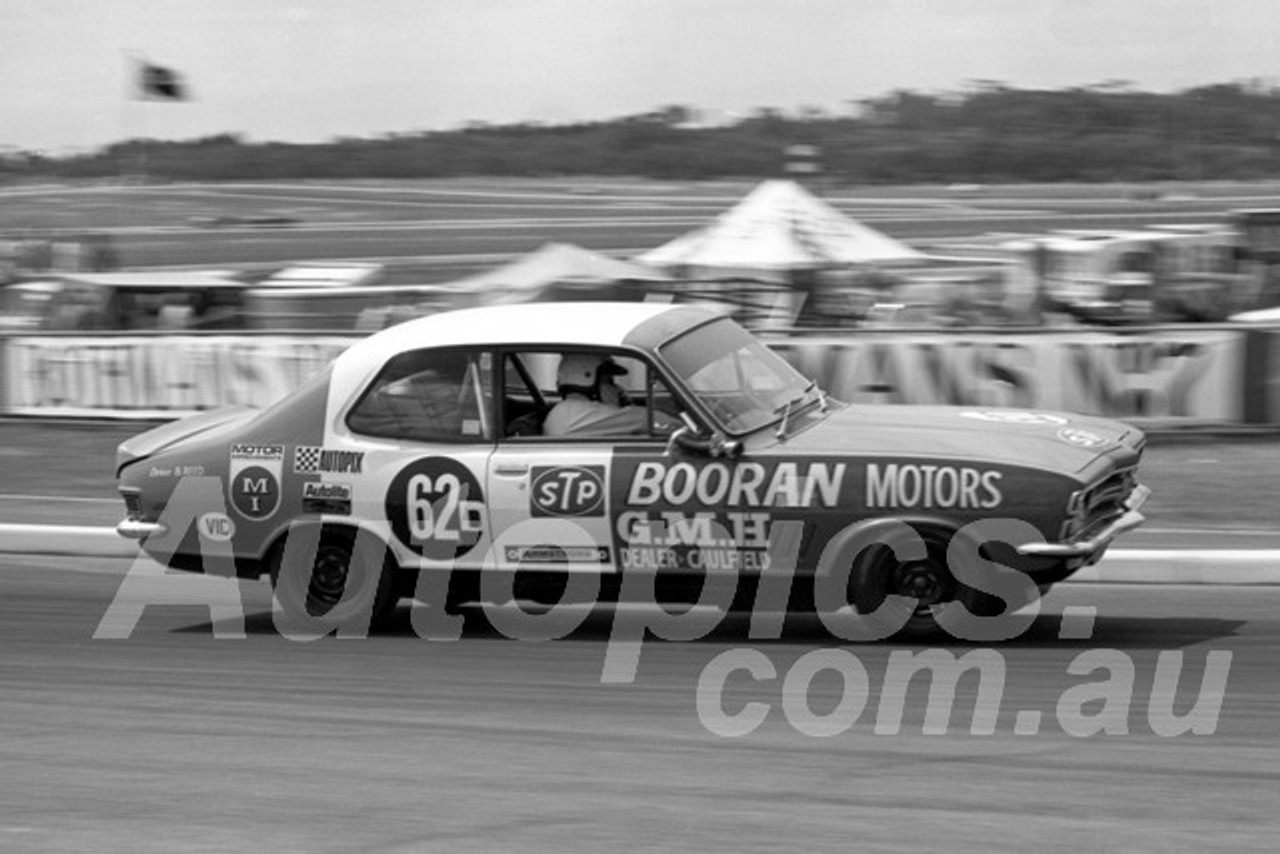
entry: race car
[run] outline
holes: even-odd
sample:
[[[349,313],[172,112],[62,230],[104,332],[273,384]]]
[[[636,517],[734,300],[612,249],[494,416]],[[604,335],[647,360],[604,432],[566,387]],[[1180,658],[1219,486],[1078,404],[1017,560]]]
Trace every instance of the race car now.
[[[1143,432],[1122,423],[1053,412],[930,406],[852,405],[833,399],[769,347],[720,312],[687,305],[594,302],[498,306],[445,312],[403,323],[361,340],[301,387],[265,410],[228,407],[145,431],[119,445],[116,474],[128,514],[117,530],[169,567],[199,571],[230,560],[241,577],[270,576],[282,609],[339,625],[362,616],[379,625],[403,596],[422,597],[424,577],[446,606],[485,600],[486,579],[500,578],[515,599],[554,605],[584,586],[597,598],[615,598],[638,578],[661,601],[699,602],[711,579],[733,581],[725,607],[749,607],[770,579],[787,578],[784,608],[846,607],[859,614],[878,614],[887,602],[907,605],[898,632],[936,632],[941,609],[960,603],[972,614],[1004,613],[1027,603],[974,573],[1014,573],[1034,595],[1099,559],[1115,537],[1139,524],[1148,490],[1136,482]]]

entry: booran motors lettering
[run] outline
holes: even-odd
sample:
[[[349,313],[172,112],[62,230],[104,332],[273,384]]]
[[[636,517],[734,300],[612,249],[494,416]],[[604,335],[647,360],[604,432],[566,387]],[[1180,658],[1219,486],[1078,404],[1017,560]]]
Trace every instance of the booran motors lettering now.
[[[846,463],[811,462],[804,464],[793,462],[770,464],[758,462],[710,462],[699,467],[687,462],[643,461],[638,464],[626,495],[628,506],[649,506],[661,503],[676,506],[694,503],[704,506],[805,508],[837,506],[846,469]]]
[[[942,509],[987,510],[999,507],[1004,499],[999,484],[1004,474],[995,470],[942,465],[889,463],[884,465],[872,463],[866,467],[866,506],[870,509]]]
[[[335,450],[316,446],[297,446],[294,451],[294,474],[363,474],[363,463],[365,452],[361,451]]]

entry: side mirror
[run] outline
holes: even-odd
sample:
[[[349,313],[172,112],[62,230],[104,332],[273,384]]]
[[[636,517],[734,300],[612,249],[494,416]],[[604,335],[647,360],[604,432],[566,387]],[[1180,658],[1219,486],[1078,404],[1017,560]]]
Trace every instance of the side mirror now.
[[[687,412],[681,412],[682,425],[670,435],[664,452],[664,456],[670,456],[677,446],[689,452],[705,455],[714,458],[736,459],[742,452],[742,442],[728,439],[718,432],[708,435],[704,434],[697,424]]]

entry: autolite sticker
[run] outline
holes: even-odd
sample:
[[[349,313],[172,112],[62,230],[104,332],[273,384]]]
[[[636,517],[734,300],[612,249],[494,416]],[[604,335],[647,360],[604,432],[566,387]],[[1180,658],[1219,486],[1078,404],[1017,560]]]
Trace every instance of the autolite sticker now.
[[[308,482],[303,485],[302,497],[303,513],[322,513],[351,515],[352,488],[349,484],[335,483]]]

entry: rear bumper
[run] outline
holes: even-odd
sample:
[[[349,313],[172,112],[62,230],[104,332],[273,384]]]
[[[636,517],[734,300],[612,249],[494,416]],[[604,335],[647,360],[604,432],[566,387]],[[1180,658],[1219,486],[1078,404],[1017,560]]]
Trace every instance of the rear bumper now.
[[[1026,556],[1074,559],[1083,559],[1086,564],[1100,557],[1110,543],[1118,536],[1139,526],[1145,521],[1145,517],[1140,511],[1150,494],[1150,488],[1138,484],[1125,502],[1125,511],[1101,530],[1090,537],[1061,543],[1032,542],[1017,547],[1018,553]]]
[[[125,538],[141,541],[153,536],[161,536],[167,532],[167,527],[159,522],[148,522],[133,518],[127,518],[119,523],[116,527],[117,534]]]

